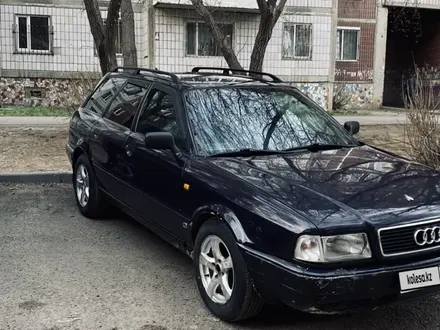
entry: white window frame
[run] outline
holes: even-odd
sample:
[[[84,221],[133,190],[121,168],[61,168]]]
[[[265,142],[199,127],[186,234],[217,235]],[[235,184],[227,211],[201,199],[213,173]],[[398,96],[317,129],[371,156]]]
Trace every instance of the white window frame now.
[[[53,41],[52,34],[53,36],[52,27],[52,20],[51,16],[47,15],[22,14],[21,14],[15,14],[15,52],[23,54],[52,54],[53,46]],[[48,19],[49,49],[47,50],[36,50],[31,48],[31,40],[32,36],[31,32],[30,23],[31,17],[35,17],[46,18]],[[26,18],[27,30],[27,48],[20,48],[19,37],[20,39],[19,20],[21,18]]]
[[[360,57],[360,49],[361,29],[360,27],[356,27],[338,26],[337,29],[337,33],[336,37],[337,47],[336,61],[339,62],[358,62]],[[356,55],[356,59],[354,60],[343,59],[343,55],[344,35],[344,31],[357,31],[357,38]],[[339,43],[339,33],[342,33],[341,43]],[[338,53],[340,56],[339,60],[338,58]]]
[[[185,57],[191,57],[212,58],[218,58],[223,56],[221,55],[217,56],[211,55],[199,55],[198,52],[198,40],[199,24],[207,24],[203,21],[191,20],[187,20],[186,22],[185,20],[184,31],[184,47]],[[195,23],[196,25],[195,38],[195,48],[196,54],[188,54],[187,51],[188,36],[187,31],[187,27],[188,23]],[[233,50],[235,49],[235,35],[236,27],[234,22],[228,22],[220,21],[222,22],[217,22],[217,24],[222,25],[231,25],[232,27],[231,45]]]
[[[282,39],[281,52],[282,60],[312,60],[313,37],[313,24],[311,23],[305,23],[289,22],[285,22],[283,23],[282,32]],[[305,25],[310,26],[311,34],[310,32],[309,49],[309,55],[307,56],[295,56],[296,40],[296,26],[298,26],[299,25]],[[285,56],[284,54],[285,36],[286,38],[285,32],[285,28],[286,26],[290,27],[294,26],[293,45],[293,55],[291,56]]]

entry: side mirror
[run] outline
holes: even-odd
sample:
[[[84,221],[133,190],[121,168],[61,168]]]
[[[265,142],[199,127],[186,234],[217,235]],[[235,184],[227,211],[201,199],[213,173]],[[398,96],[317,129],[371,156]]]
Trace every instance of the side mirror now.
[[[360,132],[360,123],[357,121],[349,121],[344,123],[344,129],[350,133],[348,134],[355,135]]]
[[[168,132],[153,132],[145,134],[145,144],[146,148],[150,149],[167,150],[171,150],[176,157],[179,158],[181,157],[181,153],[175,143],[174,138],[172,134]]]

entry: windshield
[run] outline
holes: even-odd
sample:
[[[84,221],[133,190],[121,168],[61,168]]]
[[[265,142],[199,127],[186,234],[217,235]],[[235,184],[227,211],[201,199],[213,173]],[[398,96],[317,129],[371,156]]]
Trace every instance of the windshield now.
[[[323,110],[318,107],[304,97],[294,89],[237,87],[213,88],[193,89],[186,92],[185,97],[190,123],[196,145],[201,154],[209,156],[214,154],[232,152],[243,149],[270,150],[278,151],[306,146],[313,144],[350,145],[358,145],[353,137],[349,134]]]

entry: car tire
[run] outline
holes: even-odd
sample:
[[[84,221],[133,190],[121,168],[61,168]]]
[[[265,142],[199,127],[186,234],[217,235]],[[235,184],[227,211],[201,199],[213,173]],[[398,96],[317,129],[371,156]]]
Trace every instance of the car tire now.
[[[219,219],[213,218],[204,223],[200,229],[195,240],[194,257],[194,270],[199,291],[205,304],[212,314],[224,321],[229,322],[239,322],[253,317],[260,312],[263,305],[263,301],[254,286],[243,257],[237,245],[235,237],[227,224]],[[214,254],[218,257],[218,250],[221,253],[220,262],[215,262]],[[219,246],[215,253],[213,247]],[[208,260],[214,262],[209,264]],[[229,257],[232,262],[229,262]]]
[[[73,174],[73,184],[77,206],[82,214],[87,217],[93,219],[99,218],[103,216],[107,210],[108,206],[107,202],[101,190],[97,179],[88,158],[84,153],[76,161]]]

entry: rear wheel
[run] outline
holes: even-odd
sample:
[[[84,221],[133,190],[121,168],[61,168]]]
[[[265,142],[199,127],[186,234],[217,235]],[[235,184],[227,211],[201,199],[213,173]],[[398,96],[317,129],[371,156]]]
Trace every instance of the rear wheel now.
[[[232,322],[236,322],[251,318],[257,314],[261,310],[263,303],[261,298],[255,289],[241,253],[236,243],[235,237],[227,225],[223,221],[216,219],[210,219],[200,228],[195,242],[194,255],[194,268],[199,291],[206,306],[213,314],[222,320]]]
[[[99,218],[107,211],[107,203],[102,193],[97,180],[90,163],[86,155],[82,154],[76,161],[73,176],[73,183],[77,205],[81,213],[85,216],[91,218]]]

